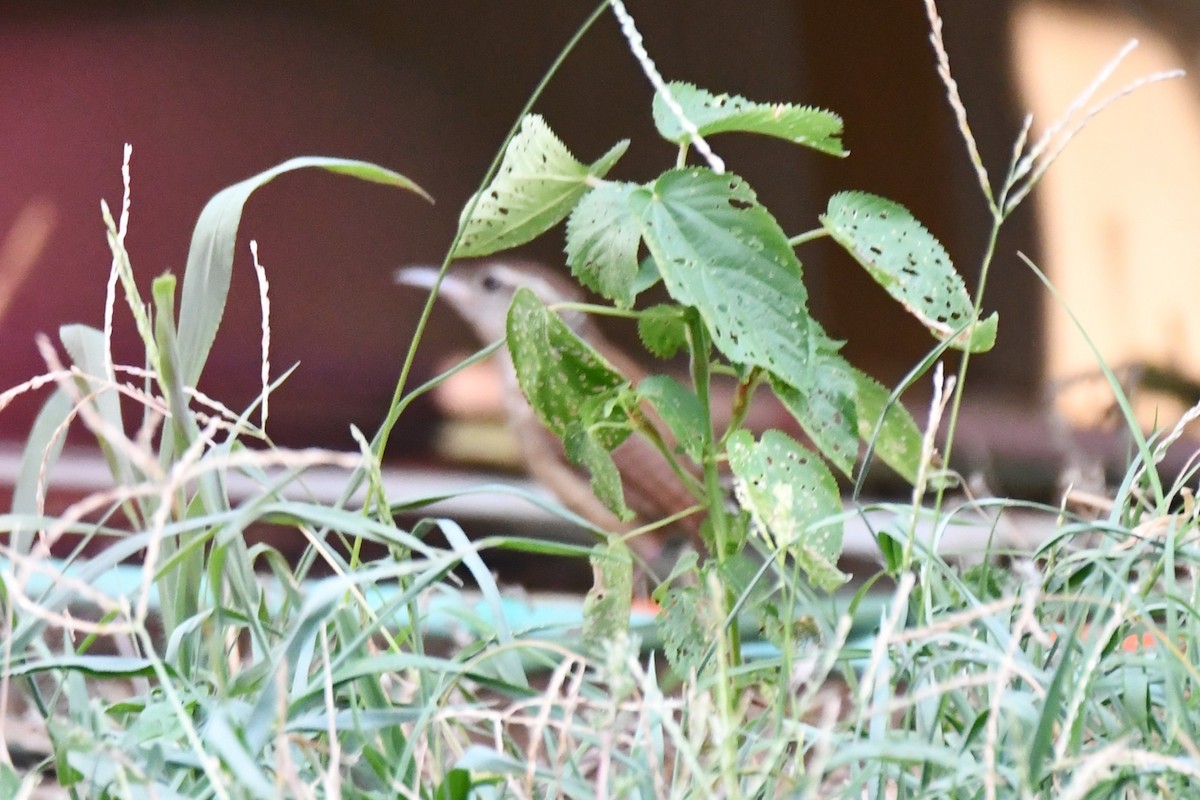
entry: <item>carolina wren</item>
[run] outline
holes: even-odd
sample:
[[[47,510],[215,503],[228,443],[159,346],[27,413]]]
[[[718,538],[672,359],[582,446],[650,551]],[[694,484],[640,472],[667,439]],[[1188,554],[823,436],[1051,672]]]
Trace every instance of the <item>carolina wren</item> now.
[[[631,523],[622,522],[593,495],[587,475],[567,459],[559,438],[545,428],[521,391],[508,350],[503,348],[496,354],[502,370],[506,418],[518,441],[523,458],[531,475],[555,494],[563,505],[606,531],[624,532],[696,506],[697,502],[653,444],[633,434],[611,453],[622,476],[626,502],[638,517]],[[582,300],[580,290],[564,276],[540,264],[522,261],[491,261],[459,264],[450,269],[440,285],[439,296],[447,301],[485,344],[505,338],[508,307],[517,288],[528,287],[546,305]],[[646,372],[637,361],[602,336],[587,313],[566,309],[558,314],[573,331],[593,347],[636,387]],[[651,535],[634,537],[629,543],[639,557],[657,571],[671,565],[662,563],[666,545],[681,531],[699,546],[702,515],[696,512]],[[396,282],[426,288],[433,287],[439,270],[429,267],[410,267],[397,270]]]

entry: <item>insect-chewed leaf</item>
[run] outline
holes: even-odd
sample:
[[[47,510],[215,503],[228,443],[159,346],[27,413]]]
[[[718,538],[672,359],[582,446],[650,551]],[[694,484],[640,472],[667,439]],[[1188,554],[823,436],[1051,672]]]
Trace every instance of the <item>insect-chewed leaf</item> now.
[[[629,434],[628,420],[618,403],[621,393],[629,387],[628,382],[598,353],[578,336],[555,314],[545,307],[531,290],[522,287],[515,293],[507,318],[507,343],[521,389],[544,424],[560,438],[565,438],[572,425],[591,426],[599,422],[614,423],[604,427],[597,441],[607,450],[617,447]]]
[[[705,444],[710,438],[701,401],[694,391],[667,375],[651,375],[642,380],[637,388],[639,395],[651,402],[685,453],[699,462]]]
[[[772,377],[772,388],[777,396],[828,460],[849,477],[858,458],[858,441],[871,441],[889,398],[888,390],[837,354],[822,353],[814,372],[815,384],[806,388],[794,387]],[[873,453],[911,484],[917,479],[923,434],[908,411],[902,404],[897,403],[890,407],[873,443]]]
[[[762,367],[794,385],[809,385],[815,351],[837,349],[806,310],[807,293],[801,277],[801,266],[778,223],[757,201],[753,190],[738,176],[694,168],[666,172],[649,188],[634,190],[629,201],[641,219],[642,235],[672,297],[680,303],[698,309],[718,348],[732,362]]]
[[[829,461],[847,476],[851,475],[858,455],[859,432],[857,423],[856,386],[853,377],[849,374],[850,364],[837,354],[820,354],[813,373],[814,382],[804,388],[791,386],[775,378],[771,380],[772,389],[778,398],[800,424],[816,446]]]
[[[919,472],[923,438],[921,430],[906,408],[898,402],[887,409],[888,390],[874,379],[852,366],[847,365],[856,385],[855,395],[859,437],[868,442],[879,427],[878,438],[874,440],[874,452],[884,462],[910,483],[915,483]],[[883,424],[878,425],[882,416]],[[884,418],[885,407],[888,412]]]
[[[637,254],[640,241],[640,226],[629,210],[628,199],[636,184],[610,182],[602,184],[584,195],[568,219],[566,244],[567,262],[576,278],[583,284],[624,308],[631,308],[636,294],[635,284],[639,269]]]
[[[562,220],[588,189],[587,179],[604,176],[629,146],[627,141],[620,142],[591,166],[584,165],[575,158],[539,115],[528,115],[522,121],[520,130],[508,144],[498,171],[476,202],[473,196],[464,208],[464,212],[475,205],[454,253],[455,258],[486,255],[530,241]]]
[[[810,147],[822,152],[837,156],[846,156],[840,139],[843,129],[842,118],[831,112],[811,107],[754,102],[740,96],[727,94],[715,95],[688,83],[672,82],[668,86],[671,95],[679,104],[686,118],[694,124],[701,135],[729,132],[745,132],[767,135]],[[658,92],[653,101],[653,118],[660,135],[672,142],[683,143],[689,138],[677,117]]]
[[[735,432],[728,440],[727,451],[730,467],[735,477],[735,488],[739,502],[750,514],[761,534],[784,555],[792,557],[806,572],[813,584],[827,590],[833,590],[848,578],[835,567],[842,547],[841,504],[834,477],[820,460],[780,431],[768,430],[757,443],[748,431]]]
[[[583,613],[584,617],[583,632],[585,644],[595,651],[616,637],[628,633],[632,602],[632,584],[633,562],[628,546],[619,540],[615,539],[606,544],[596,546],[590,559],[594,574],[593,586],[584,601]]]
[[[975,352],[984,352],[994,345],[997,327],[997,315],[976,321],[971,299],[945,248],[906,208],[890,200],[863,192],[842,192],[830,198],[827,211],[820,219],[831,236],[865,268],[869,274],[941,341],[957,335],[954,347]],[[965,327],[970,337],[961,332]],[[974,320],[974,327],[966,327]]]

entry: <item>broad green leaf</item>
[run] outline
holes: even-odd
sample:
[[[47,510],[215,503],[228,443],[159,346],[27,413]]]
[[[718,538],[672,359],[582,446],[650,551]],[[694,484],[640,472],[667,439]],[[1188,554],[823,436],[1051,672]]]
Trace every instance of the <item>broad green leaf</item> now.
[[[670,430],[679,445],[688,456],[697,461],[701,459],[705,443],[710,439],[709,430],[705,422],[703,407],[697,394],[667,375],[651,375],[642,380],[637,389],[640,396],[651,402]]]
[[[636,184],[607,182],[586,193],[571,213],[566,226],[566,246],[567,262],[576,278],[584,285],[624,308],[631,307],[635,298],[639,264],[637,257],[640,240],[640,226],[629,210],[628,199]]]
[[[732,362],[761,366],[794,386],[810,386],[815,352],[837,349],[806,311],[807,292],[802,281],[800,264],[777,222],[757,201],[753,190],[739,177],[695,168],[666,172],[650,188],[634,191],[630,202],[641,218],[643,237],[660,270],[669,293],[678,302],[698,309],[719,350]]]
[[[849,363],[836,354],[822,354],[815,365],[813,383],[801,390],[774,378],[770,379],[772,388],[778,398],[800,424],[814,444],[829,461],[847,476],[851,476],[859,454],[859,433],[857,421],[856,387]]]
[[[920,428],[906,408],[898,402],[889,407],[885,418],[884,412],[890,394],[886,388],[869,376],[854,367],[849,367],[856,384],[855,392],[858,432],[861,439],[869,442],[882,416],[884,420],[874,444],[874,454],[910,483],[915,483],[919,471],[923,437]]]
[[[220,191],[210,199],[200,214],[193,232],[182,288],[178,330],[181,381],[194,387],[202,371],[218,329],[225,306],[230,282],[237,233],[244,204],[255,190],[281,174],[303,168],[317,168],[369,181],[408,189],[430,199],[421,188],[400,174],[366,162],[325,157],[303,157],[292,159]]]
[[[890,394],[883,386],[838,355],[822,353],[818,360],[811,389],[801,390],[772,377],[772,390],[795,418],[825,457],[847,476],[851,475],[859,453],[858,441],[870,442]],[[873,453],[910,483],[916,481],[922,445],[922,433],[904,405],[897,403],[891,407],[874,443]]]
[[[570,423],[563,438],[564,450],[570,461],[586,469],[591,476],[590,485],[595,496],[622,521],[632,520],[635,514],[625,503],[621,476],[611,455],[599,439],[608,428],[586,427],[578,422]]]
[[[687,83],[673,82],[668,85],[670,93],[702,136],[727,132],[745,132],[767,135],[810,147],[822,152],[837,156],[847,156],[840,139],[843,129],[842,119],[837,115],[821,109],[793,105],[754,102],[740,96],[726,94],[716,95]],[[669,108],[659,92],[653,101],[653,118],[660,135],[670,141],[681,144],[689,138],[676,115]]]
[[[658,358],[669,359],[687,344],[687,326],[684,309],[674,304],[659,304],[643,310],[638,317],[638,331],[640,339],[647,350]]]
[[[977,322],[968,336],[960,331],[975,319],[973,303],[944,246],[905,208],[890,200],[863,192],[842,192],[830,198],[827,211],[820,219],[831,236],[865,268],[869,274],[941,341],[957,335],[954,347],[975,352],[987,351],[994,345],[997,327],[997,315]]]
[[[613,538],[608,543],[596,545],[590,558],[594,576],[594,582],[584,601],[583,612],[583,630],[584,642],[592,652],[597,652],[604,644],[629,631],[632,601],[633,573],[633,560],[628,546],[618,539]]]
[[[640,262],[638,272],[634,282],[634,294],[638,295],[658,284],[661,280],[661,275],[656,263],[651,255],[647,254]]]
[[[552,131],[540,115],[528,115],[522,121],[521,128],[508,144],[496,175],[478,198],[472,197],[464,208],[464,213],[474,205],[470,218],[463,223],[463,232],[454,254],[455,258],[483,256],[528,242],[558,223],[571,211],[595,179],[603,177],[626,150],[628,141],[619,142],[590,167],[578,161]]]
[[[521,389],[544,424],[560,438],[565,438],[572,425],[590,426],[600,422],[609,423],[597,437],[606,451],[616,447],[630,434],[626,415],[615,405],[629,384],[601,355],[579,337],[555,314],[547,309],[528,288],[521,288],[515,293],[507,318],[507,342]]]
[[[836,566],[842,547],[841,502],[834,477],[820,460],[782,432],[768,429],[757,443],[747,430],[732,434],[727,445],[729,464],[735,478],[735,488],[739,502],[751,515],[761,535],[784,556],[792,557],[816,586],[831,591],[848,579]]]

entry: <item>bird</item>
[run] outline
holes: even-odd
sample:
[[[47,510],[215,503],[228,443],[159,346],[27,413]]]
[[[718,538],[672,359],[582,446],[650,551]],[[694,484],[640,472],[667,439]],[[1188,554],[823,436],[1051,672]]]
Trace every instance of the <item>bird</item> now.
[[[568,459],[559,438],[545,427],[522,393],[509,351],[502,347],[496,355],[501,370],[506,420],[517,441],[528,472],[570,510],[604,530],[620,534],[693,508],[697,513],[683,515],[671,525],[628,540],[636,557],[655,579],[664,578],[680,551],[690,545],[703,552],[700,530],[703,518],[697,499],[652,443],[639,435],[630,436],[610,453],[623,479],[626,503],[636,516],[633,521],[622,521],[593,494],[588,475]],[[583,301],[582,290],[561,271],[538,262],[523,260],[486,260],[454,264],[446,273],[439,286],[438,297],[452,307],[484,345],[505,338],[508,308],[518,288],[528,288],[546,306]],[[557,311],[561,319],[575,334],[588,343],[635,387],[648,372],[639,361],[604,337],[589,314],[571,307]],[[436,284],[439,268],[412,265],[395,271],[396,283],[430,289]],[[656,425],[666,442],[673,441],[660,423]],[[658,419],[651,409],[645,415],[653,425]]]

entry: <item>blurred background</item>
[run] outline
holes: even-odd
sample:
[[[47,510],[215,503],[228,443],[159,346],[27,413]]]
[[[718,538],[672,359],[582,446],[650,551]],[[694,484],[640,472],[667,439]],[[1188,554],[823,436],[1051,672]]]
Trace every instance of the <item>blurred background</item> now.
[[[441,261],[462,208],[535,84],[594,3],[503,4],[478,0],[433,4],[396,0],[54,2],[0,2],[0,383],[7,388],[45,370],[33,338],[75,321],[100,327],[110,260],[98,201],[120,206],[122,145],[131,142],[133,203],[127,246],[144,287],[162,271],[182,272],[194,220],[208,198],[222,188],[296,155],[331,155],[369,160],[404,173],[437,198],[432,207],[413,194],[315,172],[285,175],[255,194],[245,210],[226,319],[199,388],[238,410],[259,390],[259,302],[247,241],[255,238],[272,286],[273,368],[300,367],[272,398],[271,434],[282,444],[351,448],[350,424],[372,433],[384,417],[424,297],[391,284],[397,265]],[[996,351],[975,359],[958,463],[987,475],[998,491],[1051,493],[1071,458],[1121,458],[1094,360],[1066,317],[1015,254],[1023,251],[1048,272],[1112,365],[1148,365],[1182,381],[1179,403],[1200,374],[1200,321],[1192,311],[1200,217],[1200,83],[1190,76],[1124,99],[1087,129],[1007,227],[998,245],[985,312],[1000,311],[1000,338]],[[991,223],[936,72],[922,2],[756,0],[752,7],[723,0],[634,0],[629,5],[664,76],[758,99],[819,105],[844,116],[849,159],[836,160],[774,140],[722,136],[713,143],[792,235],[814,228],[829,194],[846,188],[871,191],[905,204],[946,246],[971,287]],[[1035,114],[1035,134],[1055,119],[1105,62],[1133,35],[1143,43],[1112,80],[1114,90],[1135,76],[1196,61],[1200,11],[1184,0],[1088,2],[941,0],[948,50],[985,163],[998,184],[1026,109]],[[605,16],[571,56],[536,107],[581,161],[593,160],[619,138],[633,141],[613,177],[647,181],[674,161],[674,149],[655,136],[649,114],[652,92],[610,16]],[[855,363],[892,385],[933,345],[926,332],[827,239],[800,249],[814,312]],[[431,438],[446,410],[430,402],[413,406],[392,435],[391,462],[444,463]],[[412,386],[432,376],[451,354],[477,346],[453,312],[440,308],[427,335]],[[0,412],[0,443],[17,447],[28,429],[42,396],[24,396]],[[561,262],[563,233],[557,229],[521,251],[527,257]],[[118,314],[116,358],[136,363],[140,353],[128,316]],[[921,419],[924,385],[910,398]],[[617,328],[612,336],[632,342],[634,332]]]

